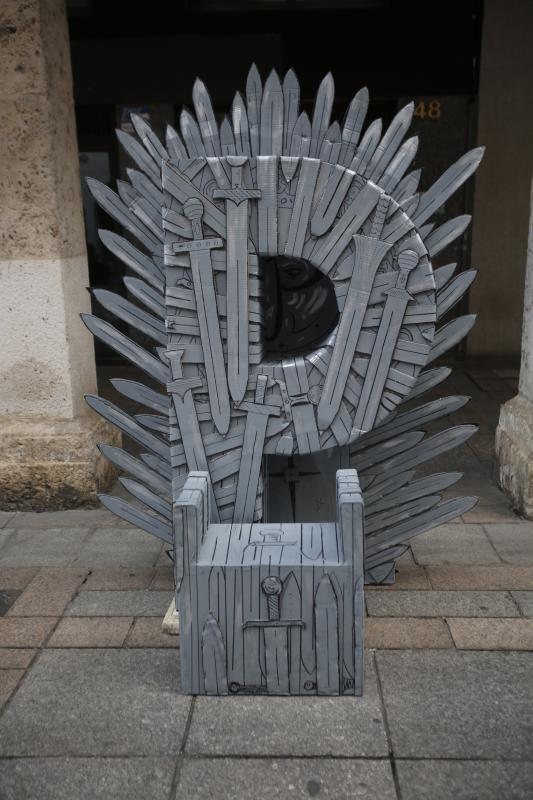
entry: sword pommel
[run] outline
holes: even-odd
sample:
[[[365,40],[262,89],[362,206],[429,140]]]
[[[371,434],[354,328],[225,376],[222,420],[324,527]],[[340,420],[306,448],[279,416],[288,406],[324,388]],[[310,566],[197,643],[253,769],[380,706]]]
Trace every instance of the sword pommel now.
[[[402,289],[406,288],[410,272],[418,265],[419,258],[418,254],[413,250],[406,250],[401,252],[398,256],[399,273],[397,278],[396,287]]]

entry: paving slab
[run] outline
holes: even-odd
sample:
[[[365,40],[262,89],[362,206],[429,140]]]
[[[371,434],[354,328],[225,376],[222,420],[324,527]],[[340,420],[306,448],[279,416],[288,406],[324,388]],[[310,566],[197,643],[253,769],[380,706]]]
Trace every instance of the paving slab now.
[[[19,683],[24,674],[24,669],[4,669],[0,671],[0,708],[5,704]]]
[[[0,589],[17,589],[24,590],[38,572],[39,567],[29,568],[20,567],[18,568],[0,568]]]
[[[9,541],[14,533],[14,529],[8,528],[10,529],[6,529],[0,530],[0,554],[8,541]]]
[[[517,523],[521,521],[521,517],[513,511],[510,507],[503,505],[478,505],[462,515],[462,520],[466,523]]]
[[[134,566],[147,567],[155,566],[162,548],[162,542],[158,539],[135,528],[113,527],[115,528],[98,528],[89,537],[80,551],[74,563],[78,565],[85,565],[97,567],[109,567],[113,568]]]
[[[174,769],[174,760],[170,758],[65,758],[38,758],[0,759],[0,782],[3,791],[2,800],[28,800],[33,797],[45,800],[168,800]]]
[[[448,623],[453,640],[457,648],[472,650],[520,650],[533,651],[533,619],[514,619],[448,619]]]
[[[430,582],[434,589],[467,590],[499,590],[528,589],[533,587],[533,566],[524,566],[501,564],[492,566],[428,566],[426,569]]]
[[[114,591],[148,589],[151,585],[155,570],[151,567],[145,567],[115,568],[111,567],[109,568],[97,568],[91,571],[86,580],[83,586],[83,591],[96,590],[109,590]]]
[[[0,549],[0,567],[49,566],[68,566],[77,555],[89,533],[89,528],[57,528],[48,530],[28,529],[18,529],[13,532],[9,539]],[[0,539],[4,532],[0,530]]]
[[[102,507],[98,509],[79,509],[38,512],[18,512],[13,514],[8,527],[29,529],[30,528],[45,529],[49,528],[104,527],[120,527],[122,521]],[[129,523],[123,523],[128,528]]]
[[[499,563],[499,558],[487,537],[482,525],[466,524],[446,524],[414,537],[410,542],[412,551],[416,562],[423,565],[438,564],[486,564]]]
[[[177,660],[173,652],[158,650],[101,649],[97,650],[51,650],[40,653],[15,696],[4,712],[0,732],[0,754],[10,756],[170,756],[180,751],[191,699],[179,694],[179,673]]]
[[[154,576],[150,588],[157,590],[166,590],[173,592],[175,587],[173,566],[170,564],[156,567]]]
[[[48,617],[31,618],[4,617],[0,619],[0,647],[17,648],[15,647],[32,648],[40,647],[57,623],[57,619]]]
[[[477,761],[415,760],[397,760],[396,768],[402,800],[480,800],[530,800],[532,795],[533,777],[533,762]]]
[[[504,562],[520,565],[533,565],[533,522],[521,522],[517,524],[501,524],[485,525],[484,528],[494,548]]]
[[[124,641],[133,621],[133,617],[79,618],[67,618],[60,619],[57,627],[48,641],[46,646],[55,648],[70,647],[121,647]]]
[[[204,800],[209,797],[221,797],[233,800],[284,800],[308,800],[312,797],[340,800],[396,800],[396,794],[389,761],[368,759],[363,760],[307,759],[226,759],[186,758],[182,765],[174,800]]]
[[[427,648],[441,648],[454,647],[446,622],[442,619],[436,619],[384,617],[368,617],[365,622],[365,647],[371,649],[404,649]]]
[[[21,594],[20,590],[12,590],[0,590],[0,617],[6,615],[15,603],[17,599]]]
[[[17,616],[30,617],[41,616],[56,617],[61,616],[63,612],[71,600],[74,592],[70,591],[53,591],[43,592],[36,590],[33,591],[28,587],[16,601],[7,612],[8,616]]]
[[[186,747],[188,754],[250,756],[254,755],[281,756],[327,756],[370,757],[387,756],[388,750],[375,673],[370,657],[366,659],[364,698],[332,697],[309,698],[303,697],[197,697]]]
[[[512,591],[512,596],[519,608],[522,615],[526,617],[533,617],[533,591]],[[533,582],[529,585],[533,588]]]
[[[163,618],[172,599],[172,594],[166,591],[156,591],[146,590],[132,591],[127,590],[123,591],[80,591],[65,611],[65,616],[143,616]]]
[[[396,617],[518,617],[519,611],[509,592],[458,591],[446,591],[434,590],[432,591],[372,592],[365,595],[367,609],[369,616]]]
[[[31,662],[37,651],[35,649],[13,648],[0,648],[0,669],[26,669]]]
[[[0,511],[0,528],[2,528],[7,527],[8,523],[12,520],[14,516],[14,512],[4,511]]]
[[[403,758],[466,758],[531,759],[533,744],[533,718],[531,711],[533,700],[533,654],[512,652],[480,652],[449,650],[379,651],[375,654],[379,672],[394,755]]]
[[[179,645],[179,636],[170,634],[163,631],[161,618],[157,617],[142,617],[135,619],[125,641],[125,646],[132,647],[168,647],[177,648]]]

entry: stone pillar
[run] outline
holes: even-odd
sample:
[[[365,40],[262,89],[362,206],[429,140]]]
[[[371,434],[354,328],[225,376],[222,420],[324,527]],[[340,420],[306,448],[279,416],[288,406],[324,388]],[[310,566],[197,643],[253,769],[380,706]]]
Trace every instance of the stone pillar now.
[[[93,343],[79,318],[79,312],[89,310],[88,277],[79,174],[67,22],[63,0],[4,0],[0,24],[0,88],[2,99],[2,135],[0,139],[0,191],[2,195],[0,225],[0,508],[68,508],[96,502],[96,492],[113,477],[95,447],[96,441],[116,441],[116,434],[87,408],[82,394],[95,391],[96,381]]]
[[[476,176],[472,234],[472,263],[480,272],[469,293],[469,310],[478,314],[477,322],[468,337],[467,349],[469,357],[516,356],[520,351],[521,318],[528,232],[530,180],[533,163],[533,102],[533,3],[529,0],[484,0],[479,95],[478,142],[486,146],[485,156]]]
[[[517,509],[526,517],[533,518],[533,190],[531,196],[531,210],[525,284],[521,363],[518,395],[513,398],[502,406],[496,436],[496,451],[499,462],[499,476],[502,487],[512,498]]]

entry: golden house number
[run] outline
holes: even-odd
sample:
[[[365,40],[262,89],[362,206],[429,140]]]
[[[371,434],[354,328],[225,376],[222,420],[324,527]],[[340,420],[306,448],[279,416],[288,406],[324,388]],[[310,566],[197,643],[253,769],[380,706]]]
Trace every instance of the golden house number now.
[[[422,119],[438,120],[441,116],[441,108],[440,101],[433,99],[426,102],[422,100],[417,103],[414,113],[414,116]]]

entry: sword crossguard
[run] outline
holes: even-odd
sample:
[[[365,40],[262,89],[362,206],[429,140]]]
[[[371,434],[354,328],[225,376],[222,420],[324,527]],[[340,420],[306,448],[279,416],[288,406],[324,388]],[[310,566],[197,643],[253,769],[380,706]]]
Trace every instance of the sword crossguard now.
[[[231,168],[231,188],[219,189],[213,192],[214,199],[224,199],[228,200],[238,207],[244,200],[256,199],[260,199],[262,195],[262,191],[251,189],[246,189],[244,185],[243,172],[243,168],[248,159],[246,156],[228,156],[226,159]]]
[[[204,386],[203,380],[199,377],[191,377],[189,378],[179,378],[167,383],[167,393],[177,394],[182,399],[187,392]]]

